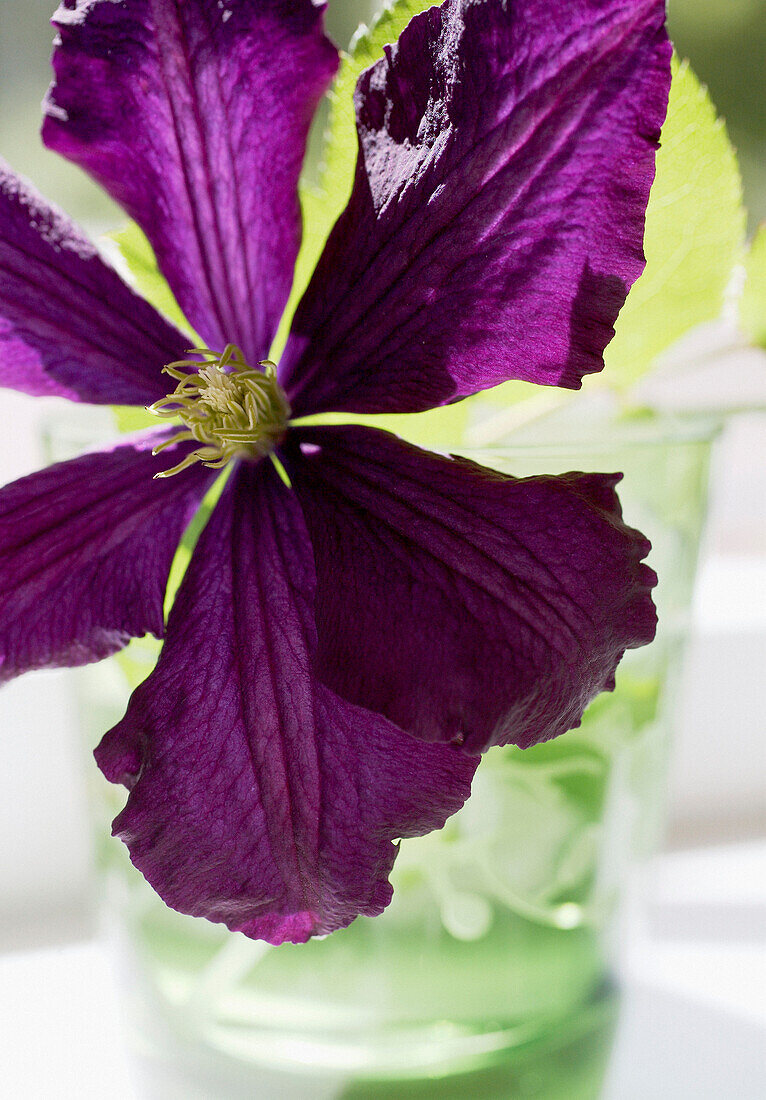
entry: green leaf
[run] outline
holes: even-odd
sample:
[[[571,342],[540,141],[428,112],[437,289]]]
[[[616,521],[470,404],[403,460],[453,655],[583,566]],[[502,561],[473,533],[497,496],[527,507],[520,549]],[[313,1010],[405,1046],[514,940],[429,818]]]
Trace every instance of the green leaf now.
[[[331,110],[322,158],[321,181],[319,188],[304,184],[301,189],[301,201],[303,216],[303,241],[297,262],[292,292],[272,352],[272,358],[278,357],[284,347],[294,311],[307,286],[333,225],[347,204],[352,188],[358,148],[353,94],[360,73],[384,56],[384,46],[396,41],[413,16],[434,6],[434,0],[396,0],[376,15],[370,27],[361,26],[352,40],[349,53],[342,55],[341,64],[330,94]]]
[[[745,230],[745,212],[742,201],[742,186],[736,155],[707,92],[688,65],[674,58],[669,109],[657,158],[656,178],[647,213],[645,242],[646,270],[634,287],[618,319],[615,338],[606,350],[604,373],[587,383],[628,387],[650,368],[654,359],[692,327],[719,317],[734,268],[741,261]]]
[[[134,289],[139,293],[159,311],[184,332],[190,332],[190,327],[158,266],[154,252],[148,240],[136,223],[130,222],[125,229],[109,235],[109,239],[115,243],[129,271]]]
[[[116,430],[122,433],[131,433],[143,430],[147,428],[157,428],[161,425],[156,417],[143,408],[131,406],[110,406],[114,418]]]
[[[465,430],[467,426],[469,398],[420,413],[392,414],[373,414],[325,413],[303,417],[297,423],[307,425],[335,425],[360,424],[391,432],[412,443],[429,449],[446,450],[457,448],[465,444]]]
[[[746,279],[740,306],[740,322],[743,329],[754,343],[766,349],[766,222],[759,227],[745,261]]]

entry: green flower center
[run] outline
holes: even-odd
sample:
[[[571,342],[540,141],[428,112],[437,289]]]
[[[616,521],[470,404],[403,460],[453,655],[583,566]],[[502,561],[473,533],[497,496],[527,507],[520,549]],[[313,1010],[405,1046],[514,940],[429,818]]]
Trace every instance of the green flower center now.
[[[256,370],[248,365],[239,346],[229,344],[221,354],[205,349],[191,349],[189,354],[203,357],[203,361],[191,359],[174,362],[162,369],[178,382],[174,392],[154,403],[148,411],[161,418],[182,419],[183,429],[156,447],[155,454],[176,443],[192,440],[204,445],[190,453],[175,467],[154,475],[159,478],[170,477],[198,461],[211,468],[221,468],[234,458],[256,461],[272,452],[284,435],[290,414],[288,401],[277,380],[275,364],[264,360]]]

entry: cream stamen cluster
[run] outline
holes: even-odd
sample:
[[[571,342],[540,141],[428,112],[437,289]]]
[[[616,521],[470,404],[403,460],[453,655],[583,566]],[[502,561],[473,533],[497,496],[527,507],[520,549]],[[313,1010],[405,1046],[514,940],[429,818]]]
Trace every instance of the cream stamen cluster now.
[[[155,477],[170,477],[198,461],[217,470],[236,457],[251,460],[260,459],[272,452],[284,434],[290,414],[287,399],[277,380],[275,364],[264,360],[257,369],[250,367],[238,346],[229,343],[221,355],[208,349],[191,349],[188,354],[202,357],[174,362],[162,369],[178,382],[175,391],[149,407],[149,411],[158,417],[182,420],[184,428],[154,448],[155,454],[176,443],[193,440],[204,445],[190,453],[173,468],[159,473]]]

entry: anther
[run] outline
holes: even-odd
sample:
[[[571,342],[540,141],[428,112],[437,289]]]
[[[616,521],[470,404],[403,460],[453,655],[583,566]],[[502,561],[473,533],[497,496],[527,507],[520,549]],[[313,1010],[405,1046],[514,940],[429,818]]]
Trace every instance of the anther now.
[[[154,454],[181,442],[194,441],[202,444],[173,468],[156,474],[157,478],[170,477],[197,462],[214,469],[221,468],[234,458],[256,461],[272,452],[284,435],[290,415],[287,399],[277,380],[275,364],[263,360],[257,369],[250,367],[237,345],[228,344],[221,355],[206,348],[190,350],[188,354],[197,357],[170,363],[162,370],[177,382],[175,391],[155,403],[147,410],[161,418],[181,420],[180,430],[155,448]]]

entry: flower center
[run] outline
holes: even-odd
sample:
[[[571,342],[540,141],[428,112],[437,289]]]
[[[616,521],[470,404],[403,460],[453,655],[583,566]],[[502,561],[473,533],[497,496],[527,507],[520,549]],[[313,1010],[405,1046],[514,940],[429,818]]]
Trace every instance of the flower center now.
[[[160,478],[173,476],[197,461],[211,468],[220,468],[236,457],[254,461],[264,457],[274,450],[284,434],[290,414],[288,401],[277,380],[275,364],[264,360],[256,370],[248,365],[239,346],[229,344],[221,355],[208,349],[191,349],[189,354],[204,357],[202,362],[196,359],[177,361],[162,369],[178,382],[174,392],[154,403],[148,411],[161,418],[180,418],[185,428],[153,449],[155,454],[178,442],[194,440],[204,445],[188,454],[177,466],[155,475]]]

